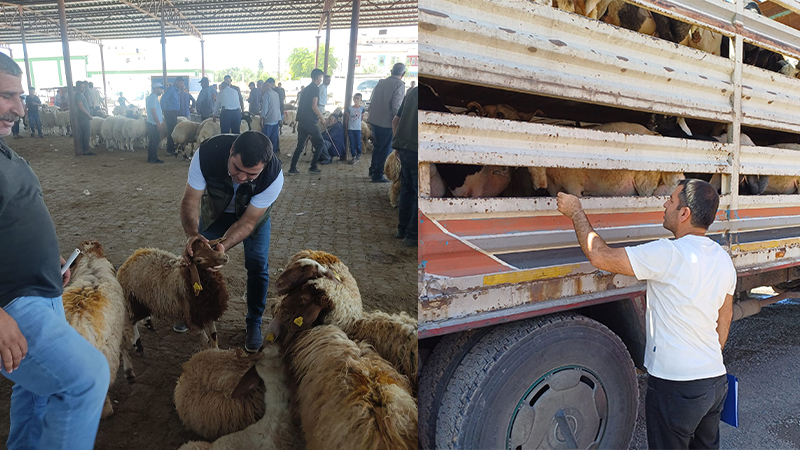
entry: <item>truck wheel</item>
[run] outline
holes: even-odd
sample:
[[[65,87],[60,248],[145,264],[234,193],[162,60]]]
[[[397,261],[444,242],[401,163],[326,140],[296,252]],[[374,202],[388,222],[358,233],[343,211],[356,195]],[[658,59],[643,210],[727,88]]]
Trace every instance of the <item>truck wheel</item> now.
[[[435,435],[436,448],[447,449],[503,448],[514,450],[546,448],[627,448],[634,430],[638,404],[638,387],[633,363],[622,341],[605,326],[584,316],[574,315],[560,315],[506,324],[490,329],[466,353],[445,383],[437,416]]]

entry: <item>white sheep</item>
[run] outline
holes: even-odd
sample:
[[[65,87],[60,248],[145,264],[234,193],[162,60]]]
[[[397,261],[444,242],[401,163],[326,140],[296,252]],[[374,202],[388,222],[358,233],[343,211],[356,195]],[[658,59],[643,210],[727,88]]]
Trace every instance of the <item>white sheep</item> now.
[[[208,139],[221,133],[220,125],[218,121],[216,122],[210,118],[203,121],[198,128],[197,136],[196,136],[195,140],[198,146],[204,142]]]
[[[212,249],[220,240],[207,242],[197,241],[193,246],[194,257],[189,265],[184,258],[159,249],[150,248],[138,249],[119,268],[117,278],[122,287],[130,308],[130,321],[133,326],[132,343],[139,353],[144,353],[137,326],[138,322],[150,316],[173,322],[184,321],[189,328],[199,336],[204,347],[209,344],[213,348],[218,348],[216,326],[215,322],[226,311],[229,296],[224,278],[218,271],[205,270],[212,267],[217,269],[228,262],[228,256],[223,252]],[[134,377],[132,368],[126,365],[126,374],[130,380]],[[125,345],[123,352],[127,354],[128,349]]]
[[[42,106],[40,113],[40,118],[42,126],[42,131],[44,135],[51,135],[56,133],[55,128],[57,127],[56,114],[56,109],[52,107],[46,106]]]
[[[113,267],[104,255],[102,246],[97,241],[84,241],[79,246],[81,253],[75,263],[70,283],[65,289],[62,297],[66,319],[81,335],[102,352],[108,361],[111,375],[110,384],[114,383],[119,365],[121,347],[123,342],[123,335],[129,335],[130,326],[126,325],[128,313],[123,291],[115,276]],[[101,417],[106,417],[113,413],[113,407],[107,395]]]
[[[322,325],[303,332],[288,347],[288,356],[296,388],[296,401],[308,449],[387,449],[400,450],[417,448],[418,411],[416,402],[411,394],[408,380],[376,353],[366,342],[355,343],[339,328],[329,325]]]
[[[128,123],[133,122],[133,119],[123,117],[115,119],[113,126],[112,132],[113,140],[117,148],[121,150],[127,150],[125,143],[125,139],[123,134],[123,130]]]
[[[71,128],[70,117],[70,111],[55,111],[55,117],[56,127],[60,127],[60,135],[66,136]]]
[[[117,144],[114,140],[113,130],[114,130],[116,122],[122,120],[123,118],[114,116],[110,116],[105,119],[102,125],[101,130],[101,137],[107,149],[112,150],[110,149],[118,148]]]
[[[100,144],[102,127],[106,119],[101,117],[92,117],[90,124],[90,147],[93,148]]]
[[[124,119],[124,124],[122,130],[123,148],[130,151],[134,151],[135,149],[134,142],[141,138],[140,133],[144,130],[146,130],[146,119],[142,117],[138,119]]]
[[[186,157],[191,158],[193,152],[192,150],[200,124],[200,123],[189,121],[182,121],[177,124],[172,133],[172,138],[176,146],[176,151],[182,153]],[[187,151],[187,146],[189,147],[188,152]]]
[[[226,380],[223,392],[205,393],[204,398],[213,397],[216,401],[226,405],[238,398],[252,398],[263,381],[263,403],[265,407],[263,417],[243,430],[222,436],[213,443],[197,442],[190,442],[181,447],[180,450],[212,449],[217,450],[291,450],[305,448],[302,438],[302,432],[293,419],[290,407],[290,391],[287,385],[286,374],[277,346],[272,345],[264,348],[255,365],[243,375],[237,367],[234,371],[240,373],[241,379],[236,387],[230,390]],[[233,374],[234,370],[212,361],[207,366],[218,368],[215,372],[209,374],[209,383],[217,383],[213,378],[221,379]],[[209,411],[216,403],[204,402],[195,402],[201,410],[191,413],[196,415],[205,414],[219,415]],[[206,369],[196,366],[191,369],[185,365],[183,378],[191,370],[197,370],[199,374],[205,373]],[[219,351],[207,350],[207,358],[222,358]],[[179,397],[176,390],[176,404]],[[193,396],[188,391],[186,397]],[[194,392],[195,398],[200,394]],[[235,398],[228,400],[228,396]]]
[[[292,127],[292,132],[295,133],[296,131],[297,123],[296,119],[297,111],[295,110],[284,110],[284,116],[283,125]]]

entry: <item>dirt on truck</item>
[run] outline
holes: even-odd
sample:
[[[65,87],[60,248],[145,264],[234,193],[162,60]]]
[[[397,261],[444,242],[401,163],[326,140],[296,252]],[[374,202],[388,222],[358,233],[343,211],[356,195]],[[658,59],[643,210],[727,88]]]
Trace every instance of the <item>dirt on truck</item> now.
[[[633,245],[672,236],[662,225],[664,193],[683,177],[707,179],[720,190],[720,207],[708,235],[729,252],[738,273],[734,319],[757,313],[762,305],[793,295],[800,282],[800,134],[800,84],[793,58],[800,58],[800,31],[768,18],[796,14],[797,4],[707,0],[599,2],[607,10],[581,11],[579,2],[508,0],[425,0],[419,4],[420,55],[423,60],[420,97],[419,160],[420,165],[419,332],[422,360],[419,409],[421,447],[449,449],[494,448],[627,448],[634,430],[638,404],[637,369],[643,371],[645,284],[632,277],[601,271],[590,264],[579,247],[570,220],[558,214],[554,193],[562,191],[578,194],[593,226],[610,245]],[[625,7],[658,21],[652,31],[626,23],[616,9]],[[749,295],[752,289],[768,285],[780,294],[767,299]],[[671,34],[658,28],[662,22],[670,25]]]

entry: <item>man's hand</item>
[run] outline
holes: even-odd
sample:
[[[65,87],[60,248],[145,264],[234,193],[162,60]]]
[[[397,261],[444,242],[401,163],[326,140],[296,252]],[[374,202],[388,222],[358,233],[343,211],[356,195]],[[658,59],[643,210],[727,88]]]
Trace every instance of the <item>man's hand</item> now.
[[[196,234],[198,235],[190,236],[187,240],[183,257],[186,262],[190,264],[192,263],[193,252],[192,247],[194,243],[199,240],[203,242],[208,242],[208,239],[200,234]]]
[[[157,128],[159,131],[163,131],[165,128],[165,126],[163,122],[158,124],[157,123]]]
[[[214,249],[221,252],[225,252],[226,250],[225,246],[221,243],[217,243]],[[209,267],[205,270],[207,270],[211,272],[218,272],[220,269],[213,267]]]
[[[27,352],[27,341],[20,331],[16,322],[10,315],[0,308],[0,359],[2,359],[2,364],[7,373],[11,373],[19,367]]]
[[[558,193],[557,201],[558,211],[569,218],[573,220],[574,215],[582,211],[582,207],[579,198],[573,195],[561,192]]]
[[[69,283],[71,276],[71,272],[69,268],[68,267],[66,271],[62,277],[62,287],[64,287]],[[60,261],[62,267],[66,262],[63,257],[60,256]]]

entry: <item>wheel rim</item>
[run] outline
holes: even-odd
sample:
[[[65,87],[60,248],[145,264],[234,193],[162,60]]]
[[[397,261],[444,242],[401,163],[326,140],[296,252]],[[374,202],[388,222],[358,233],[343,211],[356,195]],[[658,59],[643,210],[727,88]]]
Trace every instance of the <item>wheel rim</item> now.
[[[517,404],[510,420],[506,440],[506,448],[512,450],[523,450],[531,448],[571,449],[589,449],[596,448],[604,433],[608,419],[608,400],[606,392],[599,378],[589,369],[579,366],[565,366],[553,370],[536,380]]]

